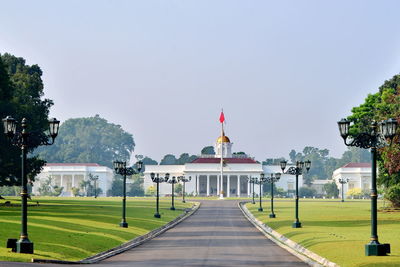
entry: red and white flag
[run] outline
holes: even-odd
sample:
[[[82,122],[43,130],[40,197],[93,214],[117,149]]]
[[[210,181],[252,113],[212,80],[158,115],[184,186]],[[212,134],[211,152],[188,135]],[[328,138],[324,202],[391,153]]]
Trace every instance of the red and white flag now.
[[[220,123],[224,123],[225,119],[223,111],[221,111],[220,118],[219,119]]]

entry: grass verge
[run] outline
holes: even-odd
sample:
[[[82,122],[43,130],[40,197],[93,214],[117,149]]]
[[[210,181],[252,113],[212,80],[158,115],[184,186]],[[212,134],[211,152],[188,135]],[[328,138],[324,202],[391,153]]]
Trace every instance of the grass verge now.
[[[389,256],[365,256],[364,245],[369,242],[370,234],[370,200],[356,201],[337,202],[329,200],[325,201],[318,201],[300,200],[299,209],[299,217],[303,227],[295,229],[290,226],[294,220],[295,205],[294,200],[292,202],[282,201],[274,201],[274,210],[277,217],[273,219],[269,218],[270,208],[269,204],[264,203],[264,212],[258,212],[258,204],[246,204],[246,207],[261,221],[283,235],[325,258],[344,267],[363,266],[400,266],[400,212],[378,212],[378,234],[380,243],[390,243],[392,252]]]
[[[36,197],[27,204],[32,205],[39,201],[39,206],[28,206],[28,228],[29,238],[34,244],[34,254],[11,253],[6,247],[7,238],[19,238],[21,225],[20,220],[21,208],[17,206],[0,206],[0,237],[0,261],[29,261],[33,258],[67,260],[74,261],[79,260],[112,248],[151,231],[171,221],[181,214],[185,208],[191,207],[192,203],[183,203],[179,200],[175,201],[176,211],[169,210],[171,203],[170,198],[160,198],[160,219],[154,218],[155,198],[127,198],[127,205],[126,216],[129,228],[119,228],[122,214],[122,198],[64,198]],[[13,204],[20,204],[19,198],[6,198]]]

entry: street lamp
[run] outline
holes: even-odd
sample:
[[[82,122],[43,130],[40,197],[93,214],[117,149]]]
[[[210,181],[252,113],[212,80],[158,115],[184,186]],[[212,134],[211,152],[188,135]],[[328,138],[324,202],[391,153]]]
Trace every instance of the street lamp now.
[[[151,173],[150,175],[153,182],[157,184],[156,204],[156,212],[154,215],[154,217],[159,218],[161,218],[161,216],[159,213],[159,183],[166,182],[170,179],[169,178],[170,174],[168,173],[165,174],[165,177],[161,177],[158,172],[156,175],[155,173]]]
[[[115,161],[113,162],[115,173],[119,174],[123,176],[123,189],[122,210],[122,219],[120,225],[120,227],[128,228],[128,224],[126,221],[126,176],[130,176],[134,174],[136,174],[140,172],[143,166],[143,165],[142,161],[140,161],[136,162],[136,169],[135,169],[131,167],[126,167],[126,161]]]
[[[267,180],[264,175],[264,173],[261,173],[259,178],[256,181],[256,182],[259,186],[259,207],[258,211],[262,212],[263,211],[262,204],[262,186],[266,181]]]
[[[270,176],[266,177],[266,181],[271,184],[271,214],[269,214],[269,218],[276,218],[276,216],[274,212],[274,207],[273,203],[274,195],[274,183],[280,180],[281,174],[282,173],[271,173]]]
[[[177,182],[178,184],[178,177],[172,176],[172,178],[167,181],[167,182],[171,184],[172,192],[172,205],[170,209],[171,210],[175,210],[174,203],[174,186]]]
[[[94,182],[94,197],[97,198],[97,182],[99,178],[99,177],[100,176],[96,175],[92,177],[92,179]]]
[[[257,177],[250,177],[249,176],[248,181],[250,184],[250,189],[252,184],[252,204],[255,204],[255,198],[254,185],[257,181]]]
[[[22,152],[22,166],[21,171],[22,178],[21,185],[21,206],[22,210],[21,219],[21,231],[20,238],[16,243],[16,252],[23,253],[33,254],[34,249],[33,242],[30,241],[28,237],[27,224],[27,200],[28,196],[27,183],[27,153],[30,148],[40,145],[52,145],[58,134],[60,121],[54,118],[48,121],[49,126],[48,131],[46,134],[36,132],[28,132],[27,127],[28,129],[27,119],[23,118],[21,122],[22,131],[17,131],[17,121],[10,116],[3,119],[4,132],[12,144],[20,148]],[[39,138],[41,142],[31,143],[30,137],[35,139]]]
[[[341,194],[342,192],[342,197],[341,202],[344,202],[344,184],[345,184],[350,180],[347,178],[339,178],[338,180],[342,187]]]
[[[183,174],[183,176],[179,176],[178,179],[179,181],[183,182],[182,193],[182,202],[185,203],[186,203],[185,198],[185,185],[187,181],[188,183],[191,179],[191,177],[190,175],[187,179]]]
[[[353,146],[365,149],[371,149],[371,160],[372,162],[371,171],[371,239],[370,243],[365,245],[365,252],[366,256],[383,256],[390,252],[390,244],[382,244],[378,242],[377,227],[377,190],[376,186],[377,168],[377,148],[381,148],[387,145],[386,139],[392,140],[396,133],[397,127],[397,120],[393,118],[379,122],[381,123],[372,122],[371,127],[371,131],[360,133],[354,136],[350,136],[349,131],[350,125],[350,121],[346,119],[342,119],[338,123],[340,133],[346,146]]]
[[[280,164],[282,171],[283,174],[288,174],[297,176],[296,177],[296,183],[295,210],[295,220],[292,225],[292,228],[302,228],[300,220],[299,222],[298,211],[299,200],[298,187],[298,176],[303,174],[304,168],[305,168],[307,172],[308,172],[311,166],[311,161],[307,160],[305,162],[301,161],[297,161],[296,163],[296,167],[290,167],[286,172],[284,171],[286,167],[287,161],[281,161]]]

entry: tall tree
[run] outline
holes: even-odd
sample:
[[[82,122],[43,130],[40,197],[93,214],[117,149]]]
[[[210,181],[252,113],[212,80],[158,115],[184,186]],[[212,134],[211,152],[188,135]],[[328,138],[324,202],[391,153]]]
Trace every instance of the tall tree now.
[[[64,122],[60,127],[59,134],[57,142],[53,146],[40,148],[38,151],[40,156],[49,162],[84,163],[95,163],[112,168],[112,161],[118,160],[128,161],[135,144],[132,135],[124,131],[121,126],[111,123],[97,115],[93,117],[70,119]]]
[[[174,165],[178,164],[177,161],[177,160],[175,156],[171,154],[167,154],[167,156],[166,154],[162,160],[161,159],[160,165]]]
[[[206,155],[215,155],[215,151],[213,146],[208,146],[204,147],[201,151],[201,154]]]
[[[38,65],[28,66],[23,58],[14,56],[7,53],[0,56],[0,117],[3,118],[10,114],[19,122],[24,118],[28,119],[28,131],[35,134],[31,138],[31,143],[28,151],[32,152],[37,148],[39,144],[38,140],[32,138],[40,134],[48,129],[48,118],[49,110],[53,103],[51,100],[44,98],[42,75],[42,71]],[[0,134],[0,186],[5,186],[20,185],[21,175],[21,164],[20,160],[21,150],[16,147],[11,145],[4,134]],[[45,162],[37,157],[30,155],[27,161],[27,169],[28,177],[32,182],[35,176],[40,172],[41,168]]]
[[[364,103],[352,109],[352,114],[347,118],[354,123],[350,130],[351,135],[363,132],[369,132],[371,123],[373,121],[379,121],[387,119],[391,117],[400,120],[400,73],[391,79],[384,82],[377,93],[368,95]],[[396,206],[400,206],[400,195],[397,193],[400,192],[400,130],[398,130],[390,146],[387,146],[378,150],[378,161],[379,171],[377,183],[384,186],[386,192],[385,196]]]

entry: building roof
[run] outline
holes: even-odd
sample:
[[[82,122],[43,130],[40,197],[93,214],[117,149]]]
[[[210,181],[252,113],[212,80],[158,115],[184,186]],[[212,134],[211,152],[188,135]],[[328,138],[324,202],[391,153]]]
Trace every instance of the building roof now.
[[[96,163],[46,163],[45,166],[50,166],[48,167],[53,166],[81,166],[94,167],[98,167],[102,166]]]
[[[229,164],[257,164],[257,163],[254,159],[250,158],[224,158],[223,161]],[[190,163],[200,163],[216,164],[220,163],[220,158],[198,158],[194,160]]]
[[[230,143],[230,139],[226,136],[224,135],[219,137],[218,136],[217,143]]]
[[[371,163],[348,163],[341,168],[371,168]]]

